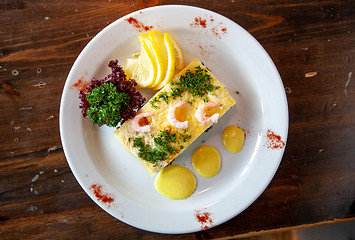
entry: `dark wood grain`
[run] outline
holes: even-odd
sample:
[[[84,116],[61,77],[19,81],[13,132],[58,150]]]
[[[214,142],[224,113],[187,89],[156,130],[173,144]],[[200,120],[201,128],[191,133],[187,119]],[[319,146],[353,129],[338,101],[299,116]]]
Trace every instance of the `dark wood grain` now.
[[[233,238],[240,235],[265,230],[280,229],[308,224],[355,219],[355,1],[295,1],[287,0],[279,1],[263,0],[245,1],[193,1],[189,0],[175,1],[32,1],[10,0],[0,2],[0,190],[0,237],[7,239],[33,239],[37,238],[70,239],[108,238],[113,239],[194,239]],[[147,7],[161,4],[184,4],[202,7],[220,13],[238,23],[252,34],[263,46],[276,64],[286,88],[289,107],[290,126],[288,140],[282,162],[273,180],[263,194],[246,210],[228,222],[206,231],[183,235],[168,235],[152,233],[137,229],[115,219],[103,211],[91,201],[76,181],[67,164],[61,145],[58,122],[61,93],[68,73],[77,56],[91,38],[110,23],[131,12]],[[305,77],[309,72],[317,72],[314,77]]]

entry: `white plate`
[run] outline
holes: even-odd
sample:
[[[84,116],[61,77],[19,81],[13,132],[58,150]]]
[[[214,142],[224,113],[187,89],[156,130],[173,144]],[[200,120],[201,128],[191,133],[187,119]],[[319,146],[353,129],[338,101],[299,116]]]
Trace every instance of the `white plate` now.
[[[93,38],[77,58],[68,76],[63,92],[60,109],[60,130],[63,148],[71,169],[79,183],[89,196],[102,208],[116,218],[135,227],[159,233],[183,233],[199,231],[218,225],[236,216],[254,202],[267,186],[276,172],[282,157],[284,149],[271,149],[267,147],[267,131],[272,130],[286,142],[288,127],[288,113],[287,102],[282,82],[277,70],[269,56],[259,43],[246,31],[234,22],[216,13],[196,7],[169,5],[154,7],[135,12],[121,18],[109,25]],[[106,66],[111,59],[118,59],[120,64],[126,64],[126,58],[140,50],[138,38],[139,29],[126,20],[132,16],[145,26],[151,26],[157,30],[171,33],[177,40],[183,51],[187,63],[196,58],[201,60],[227,88],[238,104],[228,111],[210,131],[201,135],[174,163],[186,166],[197,176],[197,188],[193,195],[185,200],[171,200],[160,195],[154,188],[153,179],[135,157],[128,153],[113,136],[114,129],[106,127],[94,127],[88,119],[83,119],[79,109],[78,91],[71,86],[81,78],[89,82],[93,77],[101,78],[107,75],[111,70]],[[220,173],[212,178],[203,178],[194,171],[191,165],[192,152],[199,146],[204,144],[212,145],[218,149],[222,157],[222,167]],[[240,153],[234,154],[227,151],[222,144],[222,130],[229,125],[237,125],[247,132],[245,145]],[[94,189],[90,188],[94,184],[102,186],[102,192],[115,200],[110,203],[104,203],[94,195]],[[207,221],[203,224],[195,215],[208,215]]]

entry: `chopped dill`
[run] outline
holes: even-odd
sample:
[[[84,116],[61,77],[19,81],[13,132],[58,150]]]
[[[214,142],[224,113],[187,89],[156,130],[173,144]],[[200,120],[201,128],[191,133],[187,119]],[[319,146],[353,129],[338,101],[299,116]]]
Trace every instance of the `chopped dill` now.
[[[211,83],[212,76],[208,74],[208,71],[204,68],[200,68],[202,67],[198,66],[196,67],[195,68],[195,72],[193,73],[189,70],[186,71],[185,75],[181,76],[179,81],[177,82],[172,82],[171,95],[174,98],[178,97],[176,96],[181,96],[182,92],[187,91],[193,96],[193,97],[198,96],[202,98],[208,93],[220,88],[219,86],[216,86]]]
[[[137,148],[139,150],[138,155],[138,156],[144,160],[156,165],[161,161],[163,161],[167,159],[169,154],[174,154],[178,152],[179,150],[171,145],[172,143],[176,143],[178,141],[176,133],[171,133],[167,130],[165,130],[160,132],[157,136],[153,137],[153,141],[155,146],[155,148],[153,148],[148,145],[144,144],[143,139],[143,137],[139,137],[134,139],[133,142],[134,142],[133,147]]]
[[[160,101],[155,97],[153,97],[149,102],[153,108],[158,109],[156,108],[160,108],[156,105],[155,104]]]
[[[186,71],[185,75],[180,76],[179,82],[171,82],[171,89],[170,93],[164,92],[160,93],[149,101],[153,108],[159,108],[155,105],[161,99],[168,103],[170,96],[174,99],[181,97],[183,92],[187,91],[189,93],[194,97],[199,96],[203,99],[204,102],[208,102],[208,98],[206,95],[209,93],[216,95],[213,91],[219,89],[221,86],[216,86],[211,83],[212,78],[210,74],[208,73],[207,69],[197,66],[194,73],[189,70]],[[191,106],[195,99],[194,99],[187,101]]]
[[[157,148],[163,151],[168,153],[173,154],[177,152],[177,149],[171,146],[171,143],[175,143],[177,141],[176,134],[177,133],[171,133],[167,130],[164,130],[163,132],[162,130],[158,136],[153,138],[154,143]]]
[[[186,142],[190,139],[191,139],[191,135],[184,134],[183,136],[182,134],[181,141],[185,143]]]
[[[169,97],[167,93],[168,92],[163,92],[159,94],[158,97],[163,99],[167,104],[168,102],[168,97]]]
[[[152,149],[149,145],[145,145],[143,142],[143,138],[141,137],[134,139],[134,143],[133,147],[138,148],[139,151],[138,156],[144,160],[154,164],[155,167],[159,162],[167,159],[168,154],[164,151],[161,150],[157,148]]]

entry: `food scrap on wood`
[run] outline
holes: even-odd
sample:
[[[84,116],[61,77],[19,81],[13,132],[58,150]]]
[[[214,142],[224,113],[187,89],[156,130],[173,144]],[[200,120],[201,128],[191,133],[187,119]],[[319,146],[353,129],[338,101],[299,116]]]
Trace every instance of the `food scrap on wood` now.
[[[38,83],[33,85],[35,87],[43,88],[43,87],[47,85],[47,83],[42,81]]]
[[[305,76],[306,78],[311,77],[313,77],[317,75],[317,72],[308,72],[310,73],[306,73]]]

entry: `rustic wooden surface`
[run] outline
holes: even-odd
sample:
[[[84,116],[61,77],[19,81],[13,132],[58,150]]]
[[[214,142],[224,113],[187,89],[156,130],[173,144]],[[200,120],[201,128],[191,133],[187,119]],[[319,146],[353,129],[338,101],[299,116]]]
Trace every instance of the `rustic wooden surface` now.
[[[11,239],[51,238],[56,239],[70,238],[149,239],[192,239],[231,238],[257,231],[279,229],[307,224],[313,224],[327,221],[355,219],[355,1],[334,0],[324,1],[309,0],[299,1],[252,0],[206,1],[191,0],[171,1],[52,1],[1,0],[0,5],[0,189],[0,238]],[[74,177],[66,161],[61,144],[58,119],[61,94],[68,73],[77,56],[91,38],[111,22],[131,12],[147,7],[161,4],[183,4],[203,7],[222,14],[238,23],[252,34],[266,49],[276,64],[286,88],[290,115],[290,124],[288,142],[281,165],[270,185],[254,204],[238,216],[220,226],[198,233],[171,236],[139,230],[115,219],[99,208],[83,191]],[[306,77],[309,72],[317,72],[314,77]]]

